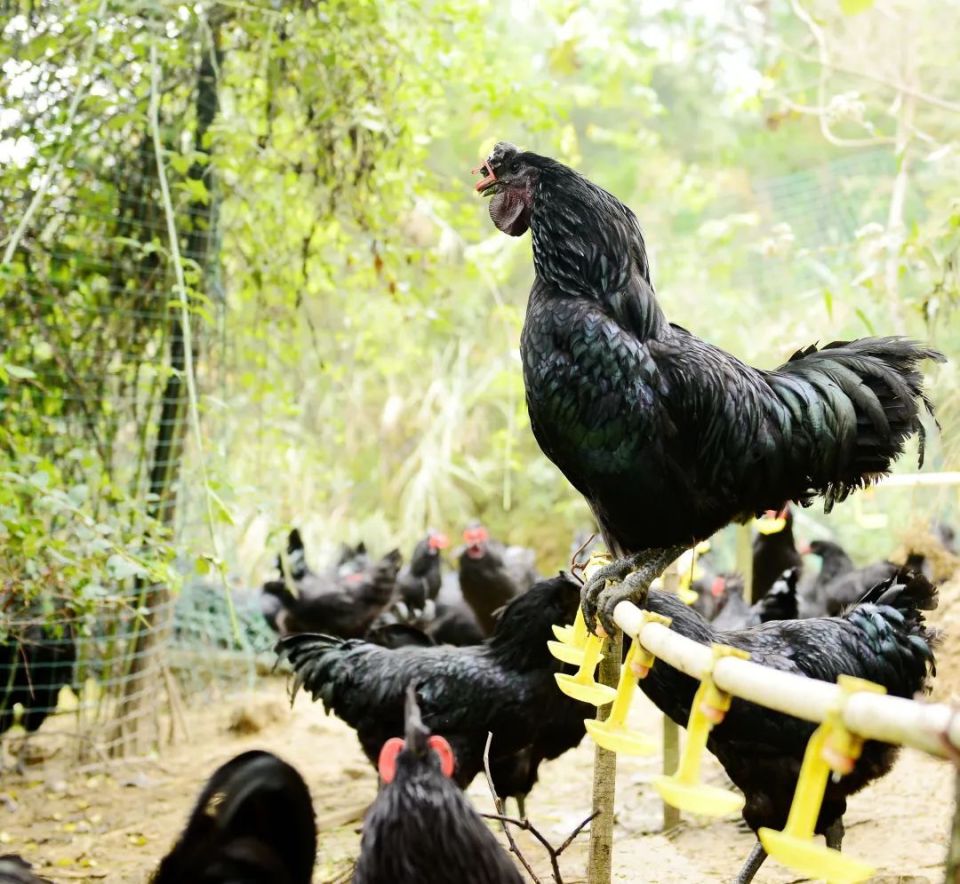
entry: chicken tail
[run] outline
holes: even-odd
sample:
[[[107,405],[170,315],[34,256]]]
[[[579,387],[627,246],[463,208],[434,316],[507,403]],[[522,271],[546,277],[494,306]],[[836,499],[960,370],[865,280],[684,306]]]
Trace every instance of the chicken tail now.
[[[946,361],[942,353],[900,336],[833,342],[818,350],[814,345],[796,352],[788,362],[767,378],[797,423],[810,428],[809,446],[803,446],[810,496],[821,493],[826,499],[825,511],[857,489],[888,473],[893,462],[902,454],[906,439],[919,434],[919,466],[923,463],[924,429],[919,415],[924,408],[932,417],[934,409],[924,392],[919,364],[925,360]]]
[[[294,670],[294,677],[290,689],[291,704],[301,688],[310,692],[313,700],[322,700],[325,710],[328,714],[334,706],[335,683],[338,675],[338,670],[344,651],[358,642],[327,635],[307,633],[299,633],[281,639],[275,647],[279,660],[288,660]]]
[[[937,586],[921,574],[904,569],[868,590],[859,601],[845,611],[842,616],[860,629],[878,657],[895,658],[898,663],[897,670],[904,674],[913,672],[912,689],[902,695],[909,695],[924,686],[927,674],[936,675],[934,652],[940,641],[939,632],[926,623],[923,612],[935,610],[939,601]]]

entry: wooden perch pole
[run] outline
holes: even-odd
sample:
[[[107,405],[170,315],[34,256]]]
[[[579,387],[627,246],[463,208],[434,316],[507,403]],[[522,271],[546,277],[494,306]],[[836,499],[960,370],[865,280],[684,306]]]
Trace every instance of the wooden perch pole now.
[[[589,854],[587,872],[587,884],[610,884],[612,873],[613,829],[616,776],[616,754],[596,745],[594,758],[593,797],[592,809],[594,816],[590,829]],[[613,639],[608,640],[604,656],[599,667],[599,682],[615,688],[618,683],[622,653],[622,634],[618,633]],[[597,718],[604,721],[608,716],[611,706],[599,707]]]
[[[680,748],[679,727],[668,715],[662,715],[662,773],[667,776],[672,776],[677,770],[679,764]],[[665,801],[662,804],[662,823],[664,831],[668,831],[676,827],[680,821],[680,810]],[[676,562],[667,569],[662,578],[664,587],[667,591],[676,592],[679,587],[679,575]]]

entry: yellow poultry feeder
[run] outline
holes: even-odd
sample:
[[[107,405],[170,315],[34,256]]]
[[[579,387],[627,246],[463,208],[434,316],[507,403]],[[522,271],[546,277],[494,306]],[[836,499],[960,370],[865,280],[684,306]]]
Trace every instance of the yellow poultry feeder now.
[[[589,635],[583,614],[582,609],[578,609],[573,625],[552,625],[552,631],[557,640],[548,642],[548,648],[551,655],[565,663],[578,666],[583,662],[583,652]],[[588,580],[593,571],[602,566],[610,559],[606,553],[594,552],[584,568],[584,575]]]
[[[851,771],[862,750],[863,739],[844,728],[839,709],[829,715],[810,738],[804,756],[786,826],[782,831],[761,827],[757,833],[761,843],[771,857],[798,874],[836,884],[851,884],[865,880],[874,874],[874,869],[871,865],[814,841],[814,834],[831,770],[843,776]],[[887,693],[883,686],[862,679],[841,675],[837,681],[844,695],[841,704],[853,693],[864,691],[881,694]]]
[[[583,656],[578,672],[574,675],[559,673],[555,674],[555,678],[561,691],[572,698],[596,706],[603,706],[612,701],[616,695],[616,689],[596,682],[594,674],[597,665],[602,658],[602,648],[604,640],[597,636],[589,634],[582,652]]]
[[[626,726],[626,719],[637,685],[638,678],[645,678],[656,659],[634,637],[621,669],[617,690],[609,716],[606,720],[586,720],[585,725],[588,733],[599,746],[619,754],[636,755],[650,754],[656,750],[656,744],[645,736],[629,730]],[[642,611],[643,623],[656,622],[669,627],[671,619],[648,611]]]
[[[583,661],[586,642],[589,636],[582,610],[578,609],[573,625],[562,626],[554,624],[551,628],[558,641],[547,641],[548,649],[552,656],[565,663],[577,666],[581,665]]]
[[[684,811],[697,815],[712,816],[724,816],[742,809],[744,802],[743,795],[718,787],[710,786],[701,782],[701,764],[710,730],[714,725],[719,724],[730,707],[731,696],[717,689],[709,672],[703,679],[694,697],[687,726],[687,738],[677,770],[672,776],[660,776],[653,781],[655,787],[665,802]],[[750,655],[740,649],[719,645],[712,645],[714,663],[726,655],[747,659]]]
[[[583,662],[584,654],[584,649],[561,641],[548,641],[547,645],[550,653],[553,657],[563,662],[571,665],[578,666]]]

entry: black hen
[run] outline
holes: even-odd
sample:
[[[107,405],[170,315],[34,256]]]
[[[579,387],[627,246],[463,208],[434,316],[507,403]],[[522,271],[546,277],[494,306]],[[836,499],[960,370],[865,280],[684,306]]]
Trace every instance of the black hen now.
[[[495,194],[489,210],[496,227],[515,237],[531,229],[535,275],[520,344],[531,427],[541,448],[588,501],[612,553],[630,557],[600,570],[584,589],[584,613],[592,627],[598,610],[605,629],[614,630],[612,611],[621,599],[641,601],[650,582],[682,551],[732,521],[824,494],[828,507],[890,469],[911,436],[921,432],[920,407],[926,404],[919,365],[925,359],[943,360],[940,353],[903,338],[869,338],[801,349],[776,371],[757,370],[667,321],[655,297],[644,241],[635,215],[621,202],[573,170],[549,158],[499,142],[486,162],[477,191]],[[621,581],[636,569],[621,585],[605,586],[605,580]]]
[[[25,623],[12,627],[13,631],[0,639],[0,736],[14,725],[14,705],[22,704],[21,723],[28,735],[37,731],[44,721],[55,710],[60,689],[71,683],[77,658],[77,651],[73,625],[68,621],[60,626],[37,622]],[[21,749],[18,765],[22,771],[25,761],[25,750]]]
[[[825,616],[836,616],[845,608],[860,598],[867,589],[884,580],[888,580],[900,571],[902,567],[888,561],[880,561],[844,573],[825,584],[818,591],[817,600]],[[917,562],[910,562],[912,567]]]
[[[776,579],[766,595],[752,606],[761,623],[777,620],[785,620],[798,619],[798,588],[800,569],[796,567],[787,569]]]
[[[752,563],[752,601],[756,602],[762,599],[786,570],[795,568],[802,571],[803,564],[801,555],[796,547],[793,530],[793,516],[791,507],[787,506],[782,513],[785,523],[781,530],[767,533],[760,529],[753,540]]]
[[[448,546],[447,536],[437,531],[430,531],[427,536],[418,542],[414,548],[409,564],[401,570],[397,580],[397,585],[400,597],[410,610],[422,610],[428,600],[435,601],[442,585],[440,551]]]
[[[739,578],[725,578],[725,588],[718,611],[712,622],[712,627],[717,630],[740,629],[776,620],[789,620],[798,618],[798,606],[797,587],[799,576],[799,568],[789,568],[781,574],[764,597],[752,605],[748,605],[743,598],[743,584]]]
[[[348,641],[321,635],[297,635],[279,641],[278,654],[289,659],[295,673],[293,694],[302,687],[355,729],[366,757],[375,764],[385,740],[404,733],[404,693],[409,684],[415,685],[426,725],[449,741],[456,755],[455,782],[465,788],[481,769],[487,733],[492,731],[491,764],[496,792],[522,800],[536,780],[539,763],[578,745],[585,731],[583,721],[593,714],[592,708],[566,697],[557,689],[554,674],[562,669],[547,650],[552,624],[569,623],[576,612],[579,585],[563,575],[541,582],[508,604],[493,636],[482,645],[470,647],[407,647],[388,649],[361,641]]]
[[[188,881],[197,884],[310,884],[316,852],[316,836],[314,814],[309,791],[296,770],[270,753],[250,750],[225,763],[213,775],[201,793],[184,832],[172,850],[163,860],[151,880],[151,884],[180,884]]]
[[[286,576],[296,585],[298,597],[316,596],[335,588],[340,580],[344,580],[367,567],[370,561],[366,547],[361,540],[355,547],[342,542],[333,561],[319,572],[312,569],[307,561],[307,552],[299,528],[292,528],[287,538],[286,553],[277,556],[276,566],[281,578],[264,585],[264,591],[260,593],[260,611],[272,630],[279,633],[277,618],[290,597],[281,591],[286,587]]]
[[[395,738],[385,743],[379,757],[378,768],[384,784],[364,820],[359,859],[355,871],[354,884],[467,884],[521,884],[523,877],[481,818],[450,779],[454,763],[453,750],[443,737],[433,736],[423,723],[412,686],[407,692],[403,739]]]
[[[366,564],[361,570],[324,580],[317,575],[309,574],[302,580],[295,583],[299,595],[294,595],[283,581],[269,581],[263,585],[262,594],[279,599],[280,609],[275,616],[276,630],[284,635],[317,630],[345,637],[359,637],[364,635],[384,609],[390,604],[394,596],[401,559],[399,551],[393,550],[378,561]]]
[[[834,683],[840,674],[852,675],[884,685],[890,695],[909,698],[927,686],[928,670],[933,673],[935,633],[925,625],[923,611],[936,609],[937,589],[921,575],[908,575],[899,582],[892,577],[869,590],[856,605],[840,617],[774,622],[737,631],[718,631],[669,592],[650,591],[647,601],[648,609],[672,618],[671,629],[702,644],[720,643],[748,650],[754,663]],[[811,723],[776,713],[736,698],[721,724],[711,731],[708,746],[746,797],[743,818],[754,831],[761,827],[784,828],[806,744],[815,727]],[[852,773],[829,783],[816,831],[829,836],[831,846],[839,847],[847,797],[890,770],[899,748],[868,740]],[[686,724],[698,682],[658,660],[640,686],[660,709],[679,724]],[[748,882],[765,855],[755,848],[751,866],[740,880]]]
[[[814,580],[808,582],[801,590],[801,617],[823,616],[827,613],[823,597],[823,590],[834,580],[853,571],[855,567],[854,562],[839,544],[825,540],[813,540],[803,553],[818,556],[821,561],[820,569]]]
[[[485,636],[493,633],[496,621],[496,612],[514,597],[530,588],[538,578],[533,550],[517,546],[507,546],[490,538],[487,529],[483,525],[473,524],[464,531],[465,546],[459,557],[459,573],[460,589],[464,599],[473,611]]]

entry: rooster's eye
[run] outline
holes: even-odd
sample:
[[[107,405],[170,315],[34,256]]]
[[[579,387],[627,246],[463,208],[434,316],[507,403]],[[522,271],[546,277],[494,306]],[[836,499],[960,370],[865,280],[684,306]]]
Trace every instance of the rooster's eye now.
[[[516,173],[520,171],[521,165],[519,161],[515,161],[510,164],[510,170],[512,173]]]

